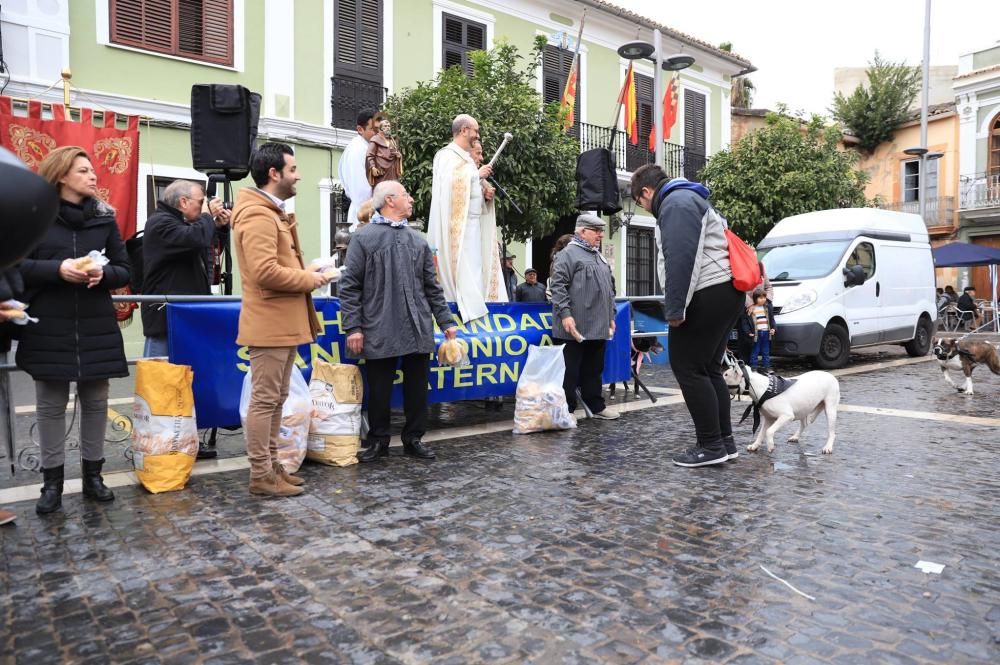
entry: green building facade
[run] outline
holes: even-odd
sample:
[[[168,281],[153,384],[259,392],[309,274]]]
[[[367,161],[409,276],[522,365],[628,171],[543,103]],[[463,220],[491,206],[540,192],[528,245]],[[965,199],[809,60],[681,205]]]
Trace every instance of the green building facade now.
[[[262,95],[259,140],[280,140],[294,145],[302,180],[293,203],[307,259],[331,254],[338,212],[333,209],[339,156],[354,134],[352,118],[360,107],[379,104],[386,95],[434,77],[445,64],[462,63],[463,54],[505,40],[527,53],[538,34],[550,38],[538,92],[548,97],[564,83],[580,21],[586,10],[577,111],[582,150],[613,122],[615,103],[628,63],[616,53],[619,46],[636,39],[653,43],[653,29],[661,29],[663,54],[684,53],[695,57],[695,65],[680,72],[679,117],[667,140],[667,171],[693,178],[706,158],[729,144],[731,78],[753,69],[744,59],[599,0],[204,0],[200,3],[148,2],[141,0],[30,0],[4,5],[2,19],[4,55],[13,75],[4,93],[15,98],[61,102],[60,71],[72,71],[71,104],[141,115],[137,214],[140,228],[155,202],[156,192],[175,178],[205,179],[190,167],[190,87],[197,83],[238,83]],[[606,240],[605,252],[614,265],[620,294],[644,295],[656,292],[651,220],[637,213],[628,226]],[[641,136],[646,137],[656,103],[652,98],[652,61],[636,61]],[[519,271],[530,266],[548,272],[545,240],[511,248]],[[632,169],[653,159],[643,145],[633,148],[617,139],[619,178],[624,185]],[[126,331],[130,356],[138,355],[142,327],[136,322]],[[664,90],[671,73],[662,72]]]

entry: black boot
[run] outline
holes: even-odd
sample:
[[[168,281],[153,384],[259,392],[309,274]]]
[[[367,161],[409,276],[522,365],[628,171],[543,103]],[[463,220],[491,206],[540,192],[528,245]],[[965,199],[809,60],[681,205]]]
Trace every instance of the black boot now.
[[[82,490],[84,496],[98,501],[105,502],[110,501],[114,499],[114,494],[104,483],[101,475],[104,459],[93,461],[83,459],[82,462]]]
[[[41,491],[41,495],[36,505],[36,512],[39,514],[46,514],[51,513],[61,508],[61,498],[63,490],[64,472],[64,468],[62,464],[61,466],[50,468],[43,468],[43,485]]]
[[[369,447],[361,451],[358,455],[358,461],[364,463],[369,462],[373,462],[383,457],[388,457],[389,453],[389,440],[375,440]]]

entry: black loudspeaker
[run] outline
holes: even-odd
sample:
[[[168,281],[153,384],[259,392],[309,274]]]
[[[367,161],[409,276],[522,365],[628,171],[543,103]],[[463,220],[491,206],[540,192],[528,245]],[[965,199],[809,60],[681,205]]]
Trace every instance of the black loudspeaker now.
[[[596,211],[608,215],[614,214],[622,210],[614,161],[611,152],[604,148],[597,148],[581,153],[578,157],[576,173],[577,183],[577,192],[576,207],[580,210]]]
[[[204,173],[224,173],[232,180],[243,179],[249,172],[249,163],[256,139],[261,97],[241,85],[197,84],[191,87],[191,145],[193,168]]]

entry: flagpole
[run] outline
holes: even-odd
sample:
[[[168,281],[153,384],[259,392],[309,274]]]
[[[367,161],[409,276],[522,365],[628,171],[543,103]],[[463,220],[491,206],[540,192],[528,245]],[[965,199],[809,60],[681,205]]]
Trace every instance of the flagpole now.
[[[579,86],[579,74],[578,70],[579,60],[579,55],[582,43],[582,37],[587,9],[585,8],[581,17],[577,40],[574,55],[569,74],[567,75],[567,79],[562,98],[564,104],[569,92],[570,85],[573,80],[573,74],[576,70],[576,85]],[[574,116],[575,114],[575,89],[574,91]],[[565,39],[565,31],[563,34]]]
[[[662,168],[664,164],[664,148],[662,94],[661,66],[662,62],[662,40],[660,30],[656,28],[653,32],[654,58],[653,94],[654,100],[654,113],[655,147],[655,164]],[[659,113],[655,113],[657,103],[661,106]]]
[[[632,62],[629,63],[629,68],[626,72],[625,78],[622,89],[619,94],[617,102],[616,109],[612,125],[611,126],[610,137],[607,150],[614,154],[614,143],[617,133],[617,126],[624,100],[624,92],[628,82],[629,72],[632,68]]]

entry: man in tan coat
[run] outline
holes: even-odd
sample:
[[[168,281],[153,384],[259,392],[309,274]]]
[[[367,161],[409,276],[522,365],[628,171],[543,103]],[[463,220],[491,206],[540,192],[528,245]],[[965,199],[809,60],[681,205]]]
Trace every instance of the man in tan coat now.
[[[283,404],[287,398],[298,345],[312,343],[321,330],[311,296],[312,291],[326,284],[330,280],[319,272],[305,269],[294,216],[284,212],[285,201],[296,194],[295,185],[300,180],[292,148],[282,143],[264,143],[251,157],[250,171],[257,188],[245,188],[239,192],[231,219],[243,290],[237,343],[249,347],[252,389],[245,429],[248,456],[251,468],[249,493],[270,496],[293,496],[302,493],[303,479],[287,473],[277,460],[277,447]]]

